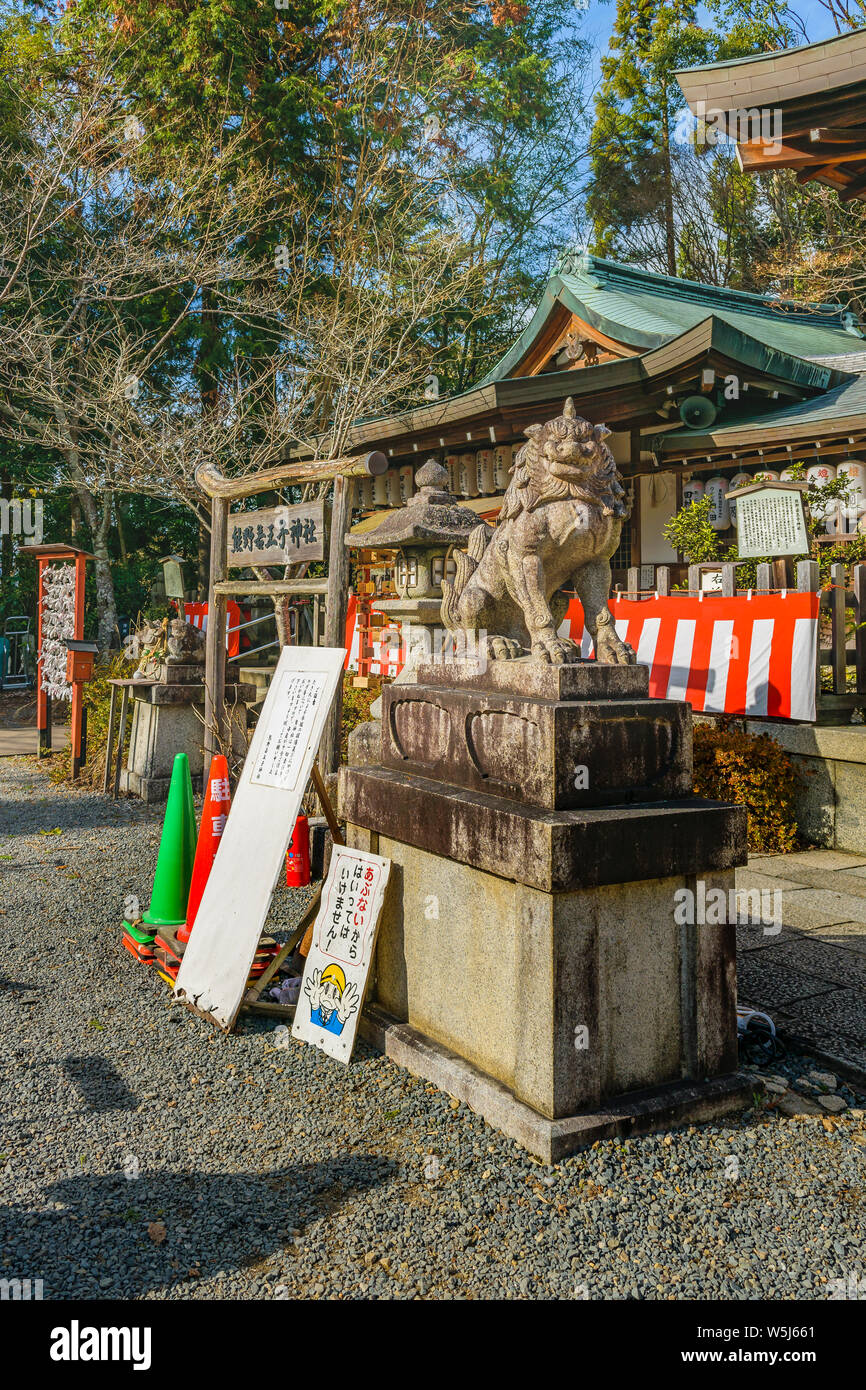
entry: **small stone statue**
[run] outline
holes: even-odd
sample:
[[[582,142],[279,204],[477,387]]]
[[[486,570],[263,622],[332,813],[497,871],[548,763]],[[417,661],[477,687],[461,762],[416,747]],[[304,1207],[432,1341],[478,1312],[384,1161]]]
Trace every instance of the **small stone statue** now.
[[[636,653],[617,636],[608,604],[611,577],[610,559],[619,544],[622,521],[629,511],[612,452],[603,440],[610,430],[577,417],[572,398],[567,399],[562,416],[527,429],[528,442],[517,453],[495,533],[481,525],[471,534],[466,552],[455,552],[457,570],[454,582],[443,581],[442,621],[449,630],[485,633],[488,659],[512,659],[526,655],[554,664],[580,661],[580,649],[571,639],[557,636],[568,602],[563,587],[576,589],[599,663],[634,664]]]
[[[146,619],[131,639],[127,639],[126,649],[129,656],[139,661],[134,676],[152,678],[158,674],[159,668],[167,665],[200,664],[204,662],[205,637],[202,631],[180,618],[166,618],[161,621]]]

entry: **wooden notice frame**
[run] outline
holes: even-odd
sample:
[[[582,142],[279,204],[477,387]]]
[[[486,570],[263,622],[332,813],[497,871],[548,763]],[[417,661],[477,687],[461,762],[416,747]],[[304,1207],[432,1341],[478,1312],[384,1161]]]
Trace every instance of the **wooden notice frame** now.
[[[806,484],[796,481],[764,480],[731,490],[728,496],[736,501],[737,555],[742,559],[809,554],[809,542],[803,506]]]
[[[95,559],[93,555],[77,547],[63,543],[20,546],[17,553],[35,558],[38,565],[37,606],[37,668],[36,681],[38,750],[40,754],[50,751],[52,746],[51,701],[42,685],[43,609],[45,570],[51,565],[68,563],[74,566],[75,575],[74,588],[75,593],[73,630],[70,636],[77,641],[83,638],[86,570],[86,561]],[[76,780],[82,763],[83,741],[83,696],[81,682],[73,682],[71,690],[71,779]]]
[[[312,769],[313,762],[342,672],[345,653],[343,648],[283,647],[249,750],[220,844],[175,984],[174,996],[230,1032],[243,1002],[253,961]]]

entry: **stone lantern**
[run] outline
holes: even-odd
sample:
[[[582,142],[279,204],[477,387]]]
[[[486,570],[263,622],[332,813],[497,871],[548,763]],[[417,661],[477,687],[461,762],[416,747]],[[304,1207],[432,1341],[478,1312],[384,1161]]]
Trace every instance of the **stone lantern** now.
[[[415,474],[416,492],[405,506],[390,513],[375,530],[357,535],[350,533],[345,542],[352,549],[395,550],[395,585],[399,597],[377,601],[375,608],[400,624],[407,649],[405,664],[395,681],[403,683],[413,682],[419,661],[434,654],[434,630],[439,626],[443,578],[453,578],[454,562],[450,555],[452,547],[464,548],[472,531],[481,523],[475,512],[461,505],[448,489],[449,472],[434,458],[429,458]],[[370,712],[378,717],[376,700]]]

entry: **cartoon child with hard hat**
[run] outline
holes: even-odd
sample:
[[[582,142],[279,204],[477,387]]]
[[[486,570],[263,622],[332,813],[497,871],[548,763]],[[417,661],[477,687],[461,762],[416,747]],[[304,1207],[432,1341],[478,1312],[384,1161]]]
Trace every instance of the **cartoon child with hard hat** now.
[[[360,993],[357,985],[352,982],[347,984],[344,971],[338,964],[331,962],[322,971],[314,970],[304,983],[304,991],[310,1002],[312,1023],[335,1034],[341,1034],[346,1022],[359,1007]]]

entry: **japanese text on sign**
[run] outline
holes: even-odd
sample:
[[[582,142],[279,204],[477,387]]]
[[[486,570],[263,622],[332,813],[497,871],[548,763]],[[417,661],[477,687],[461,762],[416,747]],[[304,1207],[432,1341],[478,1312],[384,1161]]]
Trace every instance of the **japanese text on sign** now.
[[[251,779],[251,783],[275,787],[285,790],[295,787],[302,767],[317,709],[326,681],[325,672],[286,672],[280,679],[280,686],[270,715],[258,758]]]
[[[318,932],[320,948],[324,953],[346,964],[356,965],[364,958],[366,941],[372,926],[371,905],[381,878],[381,869],[359,859],[340,855],[336,882],[331,886]]]
[[[268,563],[293,563],[324,558],[324,503],[314,502],[294,507],[288,506],[245,512],[232,513],[229,518],[227,545],[227,562],[231,567]]]
[[[809,547],[805,527],[800,490],[773,490],[767,489],[737,498],[736,518],[738,555],[742,558],[807,554]]]
[[[351,1055],[366,989],[390,868],[390,860],[350,847],[335,844],[305,967],[301,993],[292,1030],[293,1036],[318,1047],[340,1061],[347,1062]]]

